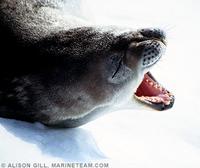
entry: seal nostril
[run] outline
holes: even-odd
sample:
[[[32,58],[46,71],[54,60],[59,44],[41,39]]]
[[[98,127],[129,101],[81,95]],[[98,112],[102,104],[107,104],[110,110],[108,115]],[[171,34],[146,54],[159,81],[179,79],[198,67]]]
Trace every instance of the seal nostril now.
[[[166,37],[165,32],[160,29],[150,29],[146,28],[148,29],[142,29],[138,31],[145,37],[150,38],[152,38],[165,39]]]

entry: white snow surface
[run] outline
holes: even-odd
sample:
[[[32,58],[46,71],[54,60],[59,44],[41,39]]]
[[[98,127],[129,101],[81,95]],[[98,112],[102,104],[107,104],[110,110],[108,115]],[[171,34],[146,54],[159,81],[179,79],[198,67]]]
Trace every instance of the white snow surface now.
[[[176,100],[173,108],[163,112],[158,112],[138,105],[137,108],[120,110],[106,115],[79,128],[71,129],[58,129],[48,128],[38,123],[33,124],[12,120],[4,119],[0,119],[0,163],[6,163],[39,162],[43,163],[60,162],[108,162],[112,168],[172,168],[200,168],[200,101],[199,97],[200,93],[200,53],[200,30],[200,22],[198,21],[200,17],[200,1],[196,0],[170,0],[166,1],[152,0],[123,0],[118,1],[114,0],[103,0],[99,1],[91,0],[87,0],[88,4],[93,12],[93,18],[98,24],[107,25],[120,25],[124,27],[131,27],[135,28],[148,27],[158,27],[163,29],[167,32],[168,38],[168,47],[166,53],[158,65],[151,70],[153,74],[158,80],[162,84],[176,96]]]

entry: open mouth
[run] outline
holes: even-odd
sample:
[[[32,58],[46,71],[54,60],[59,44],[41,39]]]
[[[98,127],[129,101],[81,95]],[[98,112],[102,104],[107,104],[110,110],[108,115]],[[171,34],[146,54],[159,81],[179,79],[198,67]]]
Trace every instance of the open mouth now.
[[[160,111],[168,109],[172,107],[175,99],[173,94],[167,90],[157,82],[150,72],[147,72],[144,76],[143,80],[137,89],[134,95],[135,98],[139,101],[155,109]]]

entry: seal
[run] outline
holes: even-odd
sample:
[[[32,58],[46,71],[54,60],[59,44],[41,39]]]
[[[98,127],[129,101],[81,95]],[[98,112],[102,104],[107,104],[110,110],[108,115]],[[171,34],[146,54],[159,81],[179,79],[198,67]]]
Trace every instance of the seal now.
[[[0,0],[0,48],[1,52],[0,71],[0,117],[10,118],[20,120],[32,122],[40,122],[48,126],[69,127],[76,127],[86,123],[93,119],[103,111],[115,105],[122,104],[131,98],[141,82],[145,74],[161,57],[166,47],[166,35],[161,29],[149,29],[127,30],[115,27],[100,27],[86,23],[83,19],[65,12],[65,8],[71,3],[67,0]],[[141,92],[137,97],[142,96]]]

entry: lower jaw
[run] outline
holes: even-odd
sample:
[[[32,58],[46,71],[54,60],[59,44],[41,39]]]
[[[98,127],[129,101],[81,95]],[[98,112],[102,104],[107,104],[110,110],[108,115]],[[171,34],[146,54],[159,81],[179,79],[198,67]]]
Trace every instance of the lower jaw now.
[[[162,111],[165,110],[172,108],[174,103],[175,99],[174,95],[158,83],[157,81],[150,72],[147,72],[144,76],[143,80],[142,81],[134,94],[135,99],[144,104],[156,110]]]

